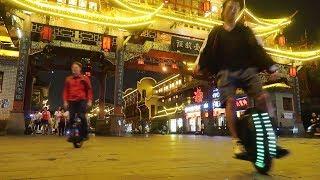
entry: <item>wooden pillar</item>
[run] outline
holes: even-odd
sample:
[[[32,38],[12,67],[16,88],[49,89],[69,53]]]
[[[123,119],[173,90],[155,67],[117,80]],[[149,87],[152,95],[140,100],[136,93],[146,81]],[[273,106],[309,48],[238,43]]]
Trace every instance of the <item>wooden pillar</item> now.
[[[99,114],[99,120],[104,120],[105,116],[105,105],[106,89],[106,80],[107,74],[106,72],[102,72],[98,78],[99,82],[99,111],[100,109]]]

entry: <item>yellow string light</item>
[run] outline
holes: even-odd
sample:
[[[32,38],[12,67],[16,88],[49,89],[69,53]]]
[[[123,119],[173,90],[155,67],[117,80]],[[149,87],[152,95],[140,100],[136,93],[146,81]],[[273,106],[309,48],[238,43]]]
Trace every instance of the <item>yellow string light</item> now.
[[[83,22],[93,23],[97,24],[104,25],[121,28],[129,28],[149,25],[154,22],[150,18],[155,15],[153,13],[146,15],[138,17],[133,18],[119,17],[114,17],[88,12],[83,10],[79,10],[71,8],[56,6],[49,4],[41,3],[37,1],[25,0],[11,0],[10,2],[20,7],[22,7],[35,12],[42,13],[59,17],[66,18]]]
[[[282,83],[275,83],[273,84],[263,86],[263,89],[276,88],[292,88],[286,84]]]

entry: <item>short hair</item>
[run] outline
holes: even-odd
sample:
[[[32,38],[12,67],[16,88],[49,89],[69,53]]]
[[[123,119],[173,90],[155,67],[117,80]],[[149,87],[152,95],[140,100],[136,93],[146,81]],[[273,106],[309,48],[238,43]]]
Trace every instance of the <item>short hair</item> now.
[[[240,9],[241,11],[244,7],[244,0],[225,0],[222,5],[222,9],[224,10],[226,6],[229,1],[238,2],[240,5]]]
[[[81,69],[82,67],[82,63],[78,62],[79,61],[75,61],[70,65],[73,66],[71,65],[76,65],[80,67]]]

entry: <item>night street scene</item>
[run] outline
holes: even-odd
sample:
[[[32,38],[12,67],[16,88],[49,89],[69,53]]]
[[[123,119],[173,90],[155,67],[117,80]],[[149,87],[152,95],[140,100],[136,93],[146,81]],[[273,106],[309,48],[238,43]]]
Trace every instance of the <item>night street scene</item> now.
[[[319,0],[97,0],[0,0],[0,180],[23,180],[27,179],[46,180],[92,179],[123,180],[255,180],[320,179],[320,39]]]

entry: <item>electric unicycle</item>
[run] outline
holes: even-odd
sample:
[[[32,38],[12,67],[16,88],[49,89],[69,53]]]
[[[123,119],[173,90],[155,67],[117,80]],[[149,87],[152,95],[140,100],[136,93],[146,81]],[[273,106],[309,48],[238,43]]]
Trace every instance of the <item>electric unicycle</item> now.
[[[252,162],[254,166],[259,173],[265,174],[271,169],[272,163],[272,159],[276,157],[277,150],[276,138],[274,130],[272,126],[271,118],[270,118],[268,113],[265,113],[254,108],[249,108],[251,109],[247,109],[237,122],[237,129],[238,135],[244,146],[247,152],[246,155],[236,157],[236,158]]]
[[[74,148],[81,148],[81,147],[83,144],[83,136],[82,138],[80,131],[81,133],[81,119],[78,117],[76,117],[74,122],[71,126],[70,129],[67,130],[68,142],[74,143],[73,144]]]

